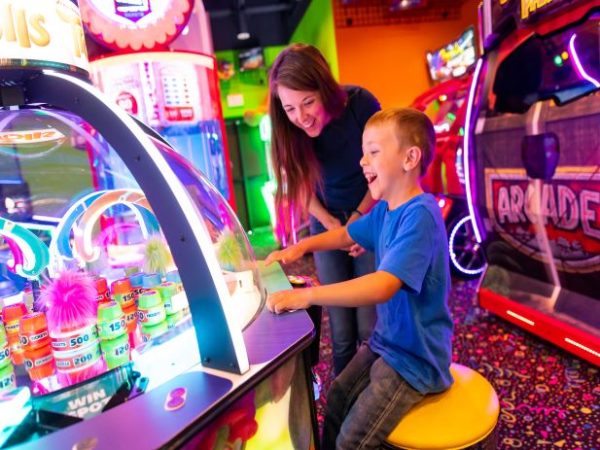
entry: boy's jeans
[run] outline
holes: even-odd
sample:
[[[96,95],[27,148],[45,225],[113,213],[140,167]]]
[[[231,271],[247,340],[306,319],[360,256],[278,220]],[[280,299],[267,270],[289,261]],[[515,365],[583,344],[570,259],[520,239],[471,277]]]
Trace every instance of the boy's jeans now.
[[[391,431],[395,428],[399,421],[410,409],[425,397],[415,390],[391,367],[365,344],[360,347],[353,359],[331,385],[327,398],[326,412],[322,440],[322,450],[356,450],[379,449]]]
[[[376,320],[376,311],[374,305],[356,308],[340,307],[327,307],[332,338],[334,375],[338,375],[353,357],[359,345],[363,342],[367,341],[370,336]],[[368,251],[356,258],[350,256],[346,251],[334,250],[314,253],[315,263],[320,284],[330,284],[349,280],[373,272],[375,267],[374,254]],[[311,216],[310,225],[311,236],[325,231],[325,229],[315,218]],[[347,221],[347,216],[343,213],[334,215],[344,223]]]

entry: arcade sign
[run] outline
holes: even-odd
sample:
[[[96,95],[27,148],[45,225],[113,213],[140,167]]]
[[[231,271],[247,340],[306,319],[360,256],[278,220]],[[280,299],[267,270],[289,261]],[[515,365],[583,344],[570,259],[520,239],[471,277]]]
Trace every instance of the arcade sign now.
[[[542,183],[539,214],[533,205],[533,186],[524,169],[485,169],[486,197],[486,205],[493,228],[503,239],[520,252],[539,261],[546,261],[537,236],[537,223],[541,219],[558,269],[566,272],[581,273],[596,271],[600,268],[600,176],[594,167],[558,168],[551,181]]]
[[[568,7],[573,6],[578,2],[575,0],[484,0],[483,4],[481,25],[482,29],[483,44],[486,49],[488,49],[495,45],[505,34],[511,32],[515,23],[517,27],[523,27],[532,22],[552,16],[557,16]]]
[[[102,45],[114,50],[123,51],[140,51],[159,49],[165,49],[173,40],[177,38],[188,22],[194,8],[194,0],[79,0],[79,4],[83,21],[90,35]]]
[[[38,0],[34,1],[12,0],[0,0],[0,69],[11,68],[46,68],[87,74],[88,68],[88,61],[82,24],[77,6],[69,0]]]

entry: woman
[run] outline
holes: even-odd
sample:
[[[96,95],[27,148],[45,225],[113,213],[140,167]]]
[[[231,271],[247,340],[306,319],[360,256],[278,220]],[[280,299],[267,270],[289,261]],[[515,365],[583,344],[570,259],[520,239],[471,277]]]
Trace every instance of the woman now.
[[[270,95],[269,113],[272,123],[272,159],[278,184],[275,201],[280,217],[279,224],[289,236],[295,220],[310,214],[310,234],[316,234],[352,222],[369,210],[373,205],[359,161],[362,156],[362,134],[366,121],[381,107],[374,96],[362,87],[342,86],[336,82],[324,57],[315,47],[303,44],[292,44],[282,51],[272,66],[269,79]],[[333,344],[334,375],[338,375],[354,355],[359,343],[368,340],[376,319],[374,306],[355,308],[328,308]],[[347,251],[316,252],[314,256],[318,276],[321,283],[330,284],[361,276],[374,271],[374,256],[355,245]],[[319,336],[320,314],[319,310],[311,315],[317,326],[317,341]]]

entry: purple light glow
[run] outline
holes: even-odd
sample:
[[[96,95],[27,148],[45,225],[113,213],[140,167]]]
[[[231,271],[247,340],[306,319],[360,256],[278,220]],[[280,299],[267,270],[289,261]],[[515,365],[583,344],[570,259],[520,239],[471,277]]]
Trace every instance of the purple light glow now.
[[[569,47],[575,66],[576,70],[580,77],[584,79],[593,84],[596,88],[600,88],[600,82],[589,75],[585,70],[582,65],[578,54],[575,47],[575,40],[577,35],[575,32],[571,37],[569,41]]]
[[[473,104],[476,90],[483,62],[480,58],[477,62],[469,92],[466,115],[465,118],[465,127],[463,163],[465,178],[467,203],[469,212],[469,216],[471,220],[475,237],[478,243],[482,243],[482,238],[475,219],[474,202],[471,191],[471,180],[470,165],[469,161],[471,149],[471,126],[473,110]]]

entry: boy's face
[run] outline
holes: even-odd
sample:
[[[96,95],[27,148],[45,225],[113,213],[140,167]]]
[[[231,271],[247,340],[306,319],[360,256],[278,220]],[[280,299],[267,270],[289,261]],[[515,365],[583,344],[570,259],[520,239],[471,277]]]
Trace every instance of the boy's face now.
[[[284,86],[278,86],[277,91],[279,97],[283,108],[290,122],[302,130],[309,136],[314,138],[320,135],[323,129],[329,122],[331,118],[325,108],[320,95],[318,91],[301,91],[290,89]]]
[[[360,163],[367,181],[371,195],[375,200],[384,199],[390,204],[403,197],[406,184],[407,172],[415,168],[415,153],[419,151],[417,158],[421,154],[417,147],[403,147],[392,123],[383,123],[369,126],[363,131],[363,156]]]

